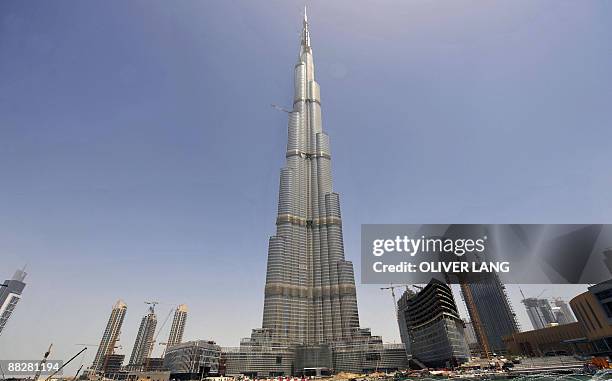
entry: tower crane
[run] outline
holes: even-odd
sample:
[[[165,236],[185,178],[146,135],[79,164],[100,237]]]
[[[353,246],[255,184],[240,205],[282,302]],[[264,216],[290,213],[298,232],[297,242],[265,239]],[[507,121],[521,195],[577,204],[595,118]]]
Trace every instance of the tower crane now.
[[[144,303],[148,305],[149,305],[149,311],[152,313],[156,312],[155,311],[155,306],[160,303],[157,301],[145,301]]]
[[[98,344],[92,344],[80,343],[76,343],[78,344],[73,344],[79,346],[96,347],[100,347],[100,345]],[[112,348],[117,349],[123,349],[122,345],[116,345]]]
[[[395,285],[391,284],[387,287],[381,287],[380,290],[390,290],[393,299],[395,311],[397,316],[398,311],[396,294],[395,293],[395,289],[398,288],[404,287],[408,292],[409,288],[409,285],[405,284],[401,285]]]
[[[166,352],[168,344],[168,342],[160,342],[158,343],[159,345],[164,347],[164,349],[162,353],[162,358],[165,357]]]
[[[491,352],[487,336],[481,321],[479,313],[477,309],[475,301],[468,283],[464,282],[460,282],[460,287],[465,300],[467,309],[472,322],[472,325],[481,345],[483,353],[487,359],[490,359]]]
[[[537,299],[541,297],[547,290],[548,289],[543,289],[535,298]],[[523,300],[527,299],[527,298],[524,293],[522,289],[519,286],[519,290],[523,298]]]
[[[469,284],[464,277],[459,277],[459,284],[471,321],[473,327],[479,343],[481,347],[482,352],[487,359],[491,358],[492,353],[489,342],[476,305],[472,291]],[[474,252],[475,259],[481,260],[480,256]],[[448,274],[446,274],[447,282],[448,284]]]
[[[272,107],[277,110],[280,111],[290,114],[291,113],[293,113],[293,111],[287,109],[281,106],[275,104],[271,104],[271,108]]]
[[[530,311],[536,315],[539,322],[542,326],[546,326],[547,325],[547,321],[543,315],[542,317],[542,311],[541,313],[539,299],[547,290],[547,289],[542,290],[534,299],[536,299],[536,306],[533,310],[528,306],[526,302],[527,298],[525,296],[522,289],[519,286],[519,290],[523,298],[522,303],[525,304],[529,314]],[[534,324],[534,329],[538,328]],[[531,314],[530,316],[530,320],[532,318]],[[532,324],[533,326],[533,322],[532,320]]]
[[[398,322],[398,329],[400,329],[400,333],[401,335],[401,330],[399,326],[400,322],[399,312],[397,304],[397,300],[395,292],[395,289],[405,287],[406,291],[409,291],[409,285],[405,284],[401,285],[395,285],[391,284],[387,287],[381,287],[380,290],[390,290],[393,300],[396,321]]]
[[[154,345],[157,341],[157,339],[162,330],[166,324],[173,310],[171,306],[170,310],[162,324],[159,328],[152,341],[152,345],[150,346],[149,351],[147,355],[145,365],[145,369],[149,368],[150,358],[154,348]],[[160,303],[156,301],[145,301],[145,304],[147,304],[151,306],[149,308],[151,313],[154,313],[155,304],[156,305]]]
[[[115,337],[114,341],[110,342],[108,346],[107,352],[105,353],[103,358],[104,360],[101,371],[103,375],[105,374],[108,366],[109,356],[113,354],[115,349],[123,349],[122,345],[117,345],[117,343],[119,334]],[[100,347],[100,345],[92,344],[76,343],[78,344],[74,344],[78,346],[93,347]]]
[[[165,319],[162,324],[159,328],[153,340],[153,343],[157,342],[157,339],[163,329],[168,321],[173,311],[174,307],[171,307]],[[168,344],[166,343],[158,343],[161,345]],[[164,349],[164,353],[165,355],[165,351]],[[150,347],[153,348],[153,347],[154,346]]]
[[[48,349],[45,353],[42,360],[40,361],[38,369],[36,372],[36,374],[34,376],[33,381],[37,381],[40,376],[43,365],[46,364],[49,355],[50,355],[52,347],[53,344],[51,343]]]

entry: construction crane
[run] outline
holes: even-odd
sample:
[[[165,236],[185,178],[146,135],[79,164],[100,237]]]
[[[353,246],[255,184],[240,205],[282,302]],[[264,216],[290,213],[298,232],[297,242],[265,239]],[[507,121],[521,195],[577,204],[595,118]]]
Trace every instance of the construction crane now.
[[[469,284],[464,277],[459,277],[459,283],[460,287],[471,321],[473,327],[479,343],[481,347],[481,351],[487,359],[491,358],[492,353],[488,339],[482,322]],[[474,252],[475,259],[481,260],[480,256]],[[447,279],[447,283],[449,283],[448,274],[445,274]]]
[[[398,311],[396,294],[395,293],[395,289],[404,287],[408,291],[410,286],[405,284],[401,285],[395,285],[391,284],[387,287],[381,287],[380,290],[390,290],[393,300],[395,311],[397,316]]]
[[[547,322],[546,317],[542,316],[541,311],[539,307],[539,303],[538,299],[548,290],[546,289],[542,290],[534,299],[536,299],[536,307],[532,310],[533,306],[528,306],[526,301],[527,299],[522,289],[519,286],[519,290],[523,298],[522,303],[526,306],[529,315],[530,311],[532,312],[530,313],[535,313],[539,322],[542,326],[546,326]],[[534,325],[534,329],[538,328],[533,324],[533,320],[531,325]],[[532,315],[530,315],[530,319],[532,319]],[[552,315],[552,310],[551,313]]]
[[[397,304],[397,300],[395,292],[395,289],[405,287],[406,291],[409,291],[409,285],[403,284],[405,285],[395,285],[391,284],[387,287],[382,287],[379,289],[384,290],[390,290],[393,300],[396,321],[398,322],[398,330],[399,328],[400,320],[398,307]],[[400,330],[400,335],[401,333],[401,328]]]
[[[76,381],[77,378],[83,367],[83,364],[81,364],[77,370],[77,371],[72,380],[72,381]]]
[[[171,307],[165,319],[162,324],[159,328],[157,332],[157,333],[153,339],[153,343],[157,342],[158,337],[168,321],[174,309],[174,305],[173,307]],[[167,343],[158,343],[161,345],[165,344]],[[151,347],[151,352],[153,348],[153,344]]]
[[[144,303],[148,305],[149,305],[149,309],[150,313],[155,313],[155,306],[160,303],[157,301],[145,301]],[[152,345],[150,347],[146,359],[145,367],[148,368],[149,363],[149,359],[153,348],[153,346],[157,337],[157,334],[153,339]],[[159,330],[158,333],[159,335]]]
[[[519,286],[519,290],[523,298],[523,303],[527,298],[524,293],[522,289]],[[536,299],[540,298],[547,290],[548,289],[545,289],[541,291],[535,298]]]
[[[469,315],[471,319],[472,325],[476,334],[481,347],[483,353],[488,360],[491,356],[491,352],[487,336],[480,318],[469,284],[461,281],[460,287],[465,300]]]
[[[46,364],[48,356],[50,355],[53,343],[52,345],[52,342],[49,346],[48,350],[45,353],[42,360],[40,362],[36,372],[34,376],[33,381],[37,381],[40,376],[42,368],[43,368],[44,364]]]
[[[155,311],[155,306],[160,303],[157,301],[145,301],[144,303],[148,305],[149,305],[149,311],[152,313],[156,312]]]
[[[56,370],[45,379],[45,381],[48,381],[54,376],[58,373],[63,370],[63,368],[71,362],[85,351],[87,350],[87,347],[85,347],[82,349],[76,354],[68,360],[65,362]]]
[[[272,107],[277,110],[280,111],[287,113],[293,113],[293,111],[287,109],[281,106],[275,104],[271,104],[271,108]]]
[[[106,372],[108,364],[109,356],[113,354],[115,349],[123,349],[122,345],[116,345],[117,339],[119,336],[119,334],[117,334],[113,342],[109,343],[107,351],[104,355],[104,362],[102,366],[102,374],[103,376]],[[90,344],[86,344],[78,343],[77,346],[94,347],[100,347],[100,345]],[[78,371],[77,374],[78,376]]]
[[[151,345],[149,348],[149,351],[146,358],[145,365],[145,370],[149,368],[150,360],[151,355],[153,351],[154,345],[157,341],[157,339],[162,330],[166,324],[173,310],[173,307],[171,307],[169,312],[166,317],[164,321],[153,338]],[[149,308],[151,313],[154,313],[155,304],[156,305],[160,303],[156,301],[145,301],[145,304],[147,304],[151,306]]]
[[[92,344],[78,343],[73,345],[82,346],[94,347],[98,347],[101,345],[97,344]],[[120,345],[117,346],[115,346],[115,348],[120,349],[124,348]]]
[[[162,356],[160,357],[164,358],[165,356],[168,344],[167,342],[160,342],[158,343],[160,346],[164,346],[164,351],[163,349]]]

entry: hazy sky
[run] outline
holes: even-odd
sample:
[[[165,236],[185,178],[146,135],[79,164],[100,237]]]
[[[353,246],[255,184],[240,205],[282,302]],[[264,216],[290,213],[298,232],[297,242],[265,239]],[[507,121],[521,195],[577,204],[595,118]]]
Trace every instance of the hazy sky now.
[[[66,359],[79,350],[78,343],[97,344],[115,299],[123,298],[129,306],[121,338],[124,353],[129,356],[140,319],[146,311],[145,300],[157,300],[160,326],[174,304],[185,303],[191,308],[184,339],[212,338],[225,347],[235,345],[261,324],[267,240],[274,231],[279,170],[283,164],[286,139],[286,115],[271,108],[270,103],[291,106],[293,66],[297,58],[302,1],[54,1],[0,1],[0,278],[9,278],[15,269],[28,262],[28,284],[23,298],[0,339],[0,359],[39,359],[51,341],[57,358]],[[317,76],[322,92],[324,127],[331,137],[335,190],[341,194],[346,253],[359,273],[359,235],[361,223],[611,223],[612,142],[612,2],[587,0],[439,1],[414,0],[365,2],[353,1],[309,1]],[[390,295],[377,287],[358,285],[361,325],[391,341],[399,339]],[[524,290],[531,295],[572,297],[585,287],[532,286]],[[514,285],[508,288],[523,328],[531,328]],[[89,366],[96,347],[69,369],[72,373],[83,360]],[[157,341],[167,338],[168,322]]]

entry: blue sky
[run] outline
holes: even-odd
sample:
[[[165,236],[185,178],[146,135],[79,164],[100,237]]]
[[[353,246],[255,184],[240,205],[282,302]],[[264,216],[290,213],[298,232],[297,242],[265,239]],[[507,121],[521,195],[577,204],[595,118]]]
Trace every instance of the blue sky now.
[[[0,339],[0,358],[38,358],[52,341],[58,357],[67,358],[78,350],[77,342],[97,344],[114,300],[122,297],[129,305],[121,342],[128,357],[146,300],[160,300],[159,318],[162,323],[173,304],[187,303],[191,310],[185,338],[212,338],[223,345],[235,345],[261,323],[267,239],[274,232],[279,168],[283,165],[287,115],[270,108],[271,103],[290,106],[303,2],[193,1],[1,1],[0,5],[0,277],[7,278],[26,262],[30,273],[24,298]],[[331,137],[335,190],[341,194],[347,256],[359,271],[359,231],[361,223],[518,223],[611,222],[612,60],[612,3],[605,1],[410,1],[309,1],[315,61],[322,94],[324,128]],[[357,286],[362,324],[390,341],[398,339],[391,298],[374,286]],[[533,295],[548,287],[547,296],[571,297],[585,286],[541,287],[528,289]],[[514,287],[509,288],[523,327],[530,328]],[[93,350],[82,361],[90,363]]]

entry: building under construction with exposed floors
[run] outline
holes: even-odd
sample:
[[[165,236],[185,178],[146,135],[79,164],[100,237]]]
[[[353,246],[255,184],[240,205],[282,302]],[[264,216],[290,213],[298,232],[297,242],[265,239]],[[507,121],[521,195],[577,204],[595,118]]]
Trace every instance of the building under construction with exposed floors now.
[[[92,365],[91,370],[95,372],[105,372],[115,366],[117,357],[113,357],[115,348],[118,341],[123,323],[127,310],[127,305],[122,300],[118,300],[113,307],[99,345]],[[123,356],[120,360],[123,361]]]
[[[425,287],[416,294],[407,290],[398,301],[398,317],[400,325],[404,324],[406,328],[402,334],[402,342],[405,343],[413,360],[421,363],[430,368],[451,367],[457,366],[469,360],[470,352],[465,336],[463,320],[460,318],[451,288],[446,284],[436,279],[432,279]]]

